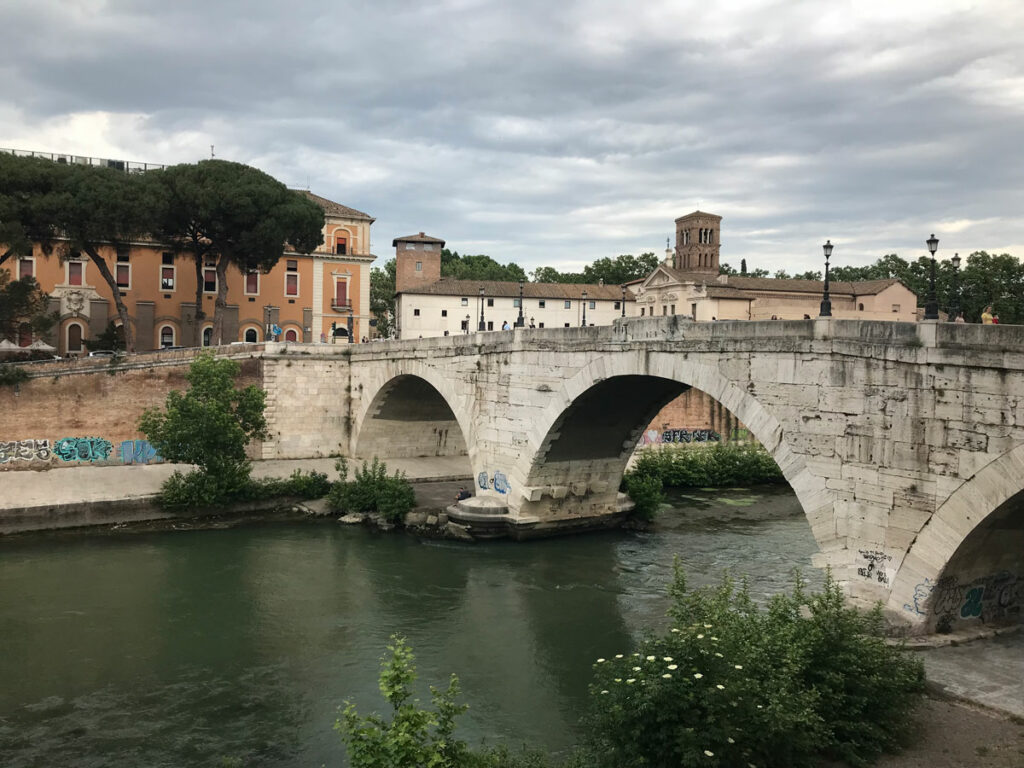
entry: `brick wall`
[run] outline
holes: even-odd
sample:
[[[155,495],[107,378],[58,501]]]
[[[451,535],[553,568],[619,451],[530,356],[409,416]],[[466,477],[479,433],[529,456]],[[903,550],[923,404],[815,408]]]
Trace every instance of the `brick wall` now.
[[[704,442],[748,440],[752,438],[743,424],[721,404],[699,389],[690,389],[665,406],[651,421],[640,441],[640,446],[669,442]]]

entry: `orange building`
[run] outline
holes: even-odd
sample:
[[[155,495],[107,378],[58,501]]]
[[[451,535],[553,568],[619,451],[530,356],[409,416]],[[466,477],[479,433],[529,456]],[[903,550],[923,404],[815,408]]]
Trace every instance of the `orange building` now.
[[[369,252],[371,216],[307,192],[301,192],[323,208],[325,215],[324,243],[312,253],[285,252],[273,270],[244,274],[233,266],[228,269],[228,301],[224,326],[225,340],[257,342],[275,338],[282,341],[313,342],[355,342],[370,335],[370,266],[376,257]],[[137,353],[172,346],[193,346],[195,330],[196,265],[188,254],[175,255],[154,242],[139,242],[119,251],[108,246],[103,254],[116,279],[134,328]],[[82,355],[85,340],[103,333],[110,322],[121,325],[110,289],[86,254],[72,253],[63,259],[36,246],[32,256],[13,259],[1,268],[12,270],[14,278],[33,275],[50,298],[50,308],[60,319],[46,340],[62,355]],[[210,345],[217,281],[213,260],[202,269],[203,297],[202,344]],[[13,341],[25,346],[33,341],[30,332]]]

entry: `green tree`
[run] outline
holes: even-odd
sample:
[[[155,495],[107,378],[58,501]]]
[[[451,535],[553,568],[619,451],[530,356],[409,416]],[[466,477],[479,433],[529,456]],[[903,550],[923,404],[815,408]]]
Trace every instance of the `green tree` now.
[[[66,237],[69,252],[84,251],[110,289],[123,330],[126,350],[133,353],[135,335],[130,316],[108,259],[113,252],[130,250],[131,243],[151,234],[155,214],[164,205],[159,190],[145,181],[143,175],[132,175],[113,169],[89,166],[53,164],[59,174],[61,200],[56,220]]]
[[[630,281],[647,277],[658,265],[659,261],[654,253],[648,252],[635,257],[631,254],[622,254],[613,259],[606,257],[595,261],[583,269],[583,281],[589,284],[595,284],[603,281],[606,285],[620,285]]]
[[[287,245],[302,253],[312,251],[323,242],[324,212],[318,205],[301,193],[293,191],[263,171],[242,164],[220,160],[206,160],[199,163],[174,166],[152,174],[151,180],[163,189],[167,201],[156,227],[160,238],[174,243],[177,248],[191,252],[196,264],[197,283],[196,306],[199,313],[202,306],[202,272],[205,261],[211,254],[216,254],[217,289],[212,338],[214,344],[224,343],[224,318],[228,300],[227,271],[232,265],[242,272],[269,271],[281,258]],[[196,322],[196,346],[201,344],[201,324]]]
[[[53,240],[57,233],[57,213],[61,205],[60,170],[53,162],[40,158],[20,157],[0,152],[0,265],[14,255],[32,255],[34,243],[39,243],[47,254],[51,251]]]
[[[0,340],[7,339],[17,343],[22,329],[27,326],[36,335],[41,335],[50,331],[56,321],[56,315],[48,311],[49,296],[43,292],[34,278],[27,277],[12,281],[10,272],[4,269],[0,271]]]
[[[206,501],[215,502],[231,496],[248,482],[252,464],[245,454],[245,447],[252,440],[267,439],[267,426],[264,416],[265,392],[254,384],[238,390],[234,383],[241,369],[236,361],[216,358],[211,354],[202,354],[193,361],[186,377],[189,385],[187,392],[174,390],[167,395],[165,409],[147,409],[140,419],[139,428],[162,457],[168,461],[199,466],[199,480],[210,484]],[[175,473],[178,483],[182,481],[181,473]]]
[[[742,276],[747,276],[745,268],[745,259],[741,263],[742,272],[738,274],[736,269],[730,266],[728,263],[720,262],[719,267],[719,275],[733,275],[742,274]]]
[[[793,276],[793,279],[806,280],[822,280],[822,275],[821,271],[809,270],[802,273],[798,273]]]
[[[118,327],[111,320],[106,327],[103,332],[91,338],[83,340],[85,345],[89,350],[107,350],[119,352],[124,350],[124,342],[123,335]]]
[[[383,268],[374,267],[371,272],[370,297],[370,309],[375,320],[378,334],[383,338],[391,338],[394,334],[394,310],[396,267],[395,260],[392,259],[384,263]]]
[[[442,276],[460,280],[515,281],[527,279],[525,271],[517,264],[511,262],[506,265],[502,265],[489,256],[481,254],[460,256],[457,251],[442,249],[441,272]]]

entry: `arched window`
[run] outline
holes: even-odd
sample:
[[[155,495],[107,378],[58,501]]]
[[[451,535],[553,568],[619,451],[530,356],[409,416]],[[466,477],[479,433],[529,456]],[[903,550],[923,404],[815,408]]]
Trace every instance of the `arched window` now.
[[[863,303],[859,303],[858,306],[858,310],[860,311],[864,311],[864,305]]]
[[[27,347],[32,344],[33,339],[32,338],[33,334],[31,325],[27,323],[23,323],[19,325],[18,334],[18,345],[21,347]]]
[[[77,323],[72,323],[67,326],[67,339],[66,352],[82,352],[82,342],[83,330],[81,325]]]
[[[208,326],[203,330],[202,337],[202,346],[207,347],[211,346],[212,342],[212,335],[213,331],[212,326]]]
[[[174,327],[167,325],[160,328],[160,347],[162,348],[174,346]]]
[[[284,341],[289,342],[297,342],[297,332],[293,329],[289,329],[285,331],[284,337]]]
[[[258,341],[258,334],[255,328],[249,328],[245,330],[244,337],[244,341],[250,343],[254,343]]]

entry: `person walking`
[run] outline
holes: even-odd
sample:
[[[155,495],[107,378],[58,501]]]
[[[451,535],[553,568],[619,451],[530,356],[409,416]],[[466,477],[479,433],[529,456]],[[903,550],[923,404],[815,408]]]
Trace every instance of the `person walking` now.
[[[981,320],[982,324],[993,324],[992,306],[986,306],[981,316]]]
[[[954,323],[962,324],[965,323],[965,320],[962,312],[955,317]]]
[[[509,324],[507,320],[503,322],[502,326],[502,330],[509,330],[511,329]]]

